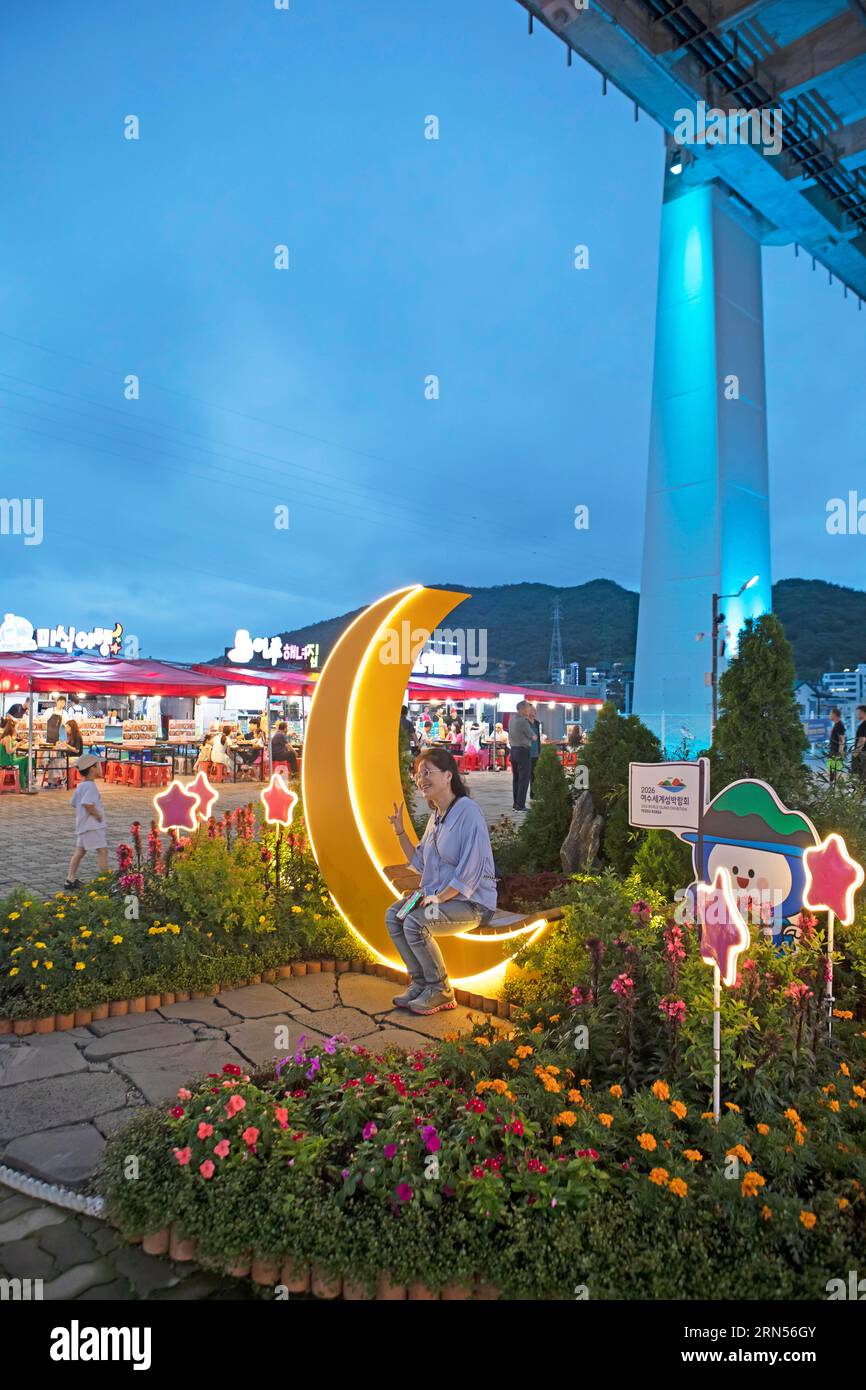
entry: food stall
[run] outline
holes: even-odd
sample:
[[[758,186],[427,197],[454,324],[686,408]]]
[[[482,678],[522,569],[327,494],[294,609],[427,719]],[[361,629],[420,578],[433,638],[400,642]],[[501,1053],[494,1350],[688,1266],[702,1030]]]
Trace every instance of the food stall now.
[[[289,738],[294,747],[300,768],[304,733],[309,704],[315,689],[315,675],[305,671],[284,669],[198,664],[192,669],[200,674],[223,682],[225,686],[224,714],[232,716],[243,714],[249,722],[263,714],[261,726],[266,740],[260,758],[251,760],[249,756],[254,750],[252,742],[244,738],[243,719],[235,719],[240,734],[234,741],[236,755],[232,760],[234,780],[245,775],[251,766],[260,769],[261,781],[269,775],[271,736],[276,719],[286,718]],[[297,710],[298,718],[286,717],[293,707]],[[216,719],[216,727],[223,727],[224,722],[233,723],[229,720]]]
[[[44,782],[49,759],[53,772],[62,773],[63,784],[70,785],[70,763],[76,756],[61,746],[46,743],[45,721],[34,712],[37,694],[48,693],[53,697],[68,692],[79,702],[87,696],[121,696],[154,702],[160,696],[199,698],[224,695],[224,683],[195,671],[156,660],[72,656],[49,654],[0,653],[0,693],[20,692],[28,695],[29,710],[25,724],[29,791],[35,792],[37,769],[42,768]],[[83,741],[103,758],[109,779],[136,786],[156,784],[175,769],[179,744],[165,741],[153,716],[116,723],[103,720],[100,740],[100,719],[90,720],[95,738],[89,738],[83,729],[89,720],[80,720]]]

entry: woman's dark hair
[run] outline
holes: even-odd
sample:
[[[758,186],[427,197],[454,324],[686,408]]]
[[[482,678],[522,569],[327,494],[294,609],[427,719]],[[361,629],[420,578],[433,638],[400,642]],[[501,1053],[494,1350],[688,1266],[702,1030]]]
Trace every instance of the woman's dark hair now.
[[[434,747],[422,750],[415,760],[413,769],[416,773],[422,762],[429,761],[440,770],[451,775],[451,788],[455,798],[468,797],[470,793],[462,779],[455,758],[447,749]]]
[[[16,721],[13,715],[7,715],[0,730],[0,738],[4,738],[14,736],[16,728]]]
[[[75,719],[71,719],[66,722],[67,735],[66,742],[79,748],[83,748],[83,740],[78,723]]]

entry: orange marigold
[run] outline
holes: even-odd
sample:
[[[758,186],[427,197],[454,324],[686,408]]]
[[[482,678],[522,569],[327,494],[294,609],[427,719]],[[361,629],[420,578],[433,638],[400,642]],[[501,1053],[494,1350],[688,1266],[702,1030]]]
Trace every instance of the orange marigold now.
[[[806,1229],[811,1229],[816,1225],[817,1219],[816,1215],[812,1212],[805,1210],[800,1213],[800,1221]]]
[[[758,1134],[765,1135],[769,1133],[769,1126],[765,1123],[760,1123],[756,1126]]]
[[[727,1157],[736,1157],[740,1159],[747,1165],[751,1165],[752,1161],[752,1157],[748,1150],[741,1144],[737,1144],[732,1148],[727,1151]]]
[[[573,1111],[565,1110],[554,1118],[554,1124],[559,1125],[566,1125],[570,1127],[576,1123],[577,1116]]]
[[[761,1210],[761,1218],[765,1221],[771,1220],[773,1215],[772,1210],[768,1205],[764,1204]]]
[[[682,1199],[687,1195],[688,1189],[688,1185],[682,1178],[673,1178],[669,1184],[669,1190]]]
[[[516,1047],[516,1056],[521,1059],[523,1059],[532,1054],[534,1050],[532,1046],[524,1044]]]
[[[581,1091],[574,1088],[568,1091],[568,1100],[579,1105],[583,1104],[584,1099]]]
[[[729,1101],[725,1103],[726,1107],[731,1111],[736,1113],[740,1113],[740,1107],[734,1103]]]
[[[669,1177],[668,1170],[662,1167],[656,1167],[651,1170],[648,1176],[650,1181],[659,1186],[666,1186]]]
[[[652,1092],[659,1100],[668,1100],[670,1093],[668,1085],[664,1081],[658,1080],[652,1084]]]
[[[839,1069],[844,1076],[849,1077],[850,1075],[850,1070],[845,1062],[840,1062]]]
[[[613,1121],[613,1116],[608,1113],[599,1113],[598,1118],[601,1123],[606,1127],[610,1127]]]
[[[694,1163],[703,1161],[703,1156],[701,1152],[695,1149],[687,1149],[683,1151],[683,1156],[689,1161]]]
[[[845,1210],[849,1205],[849,1200],[843,1197],[838,1199],[837,1200],[837,1208],[841,1211]]]
[[[673,1101],[670,1106],[670,1111],[676,1118],[681,1119],[685,1118],[687,1111],[686,1105],[680,1101]]]
[[[741,1192],[744,1197],[753,1197],[757,1196],[759,1189],[765,1185],[765,1178],[756,1171],[751,1171],[744,1176],[741,1186]]]
[[[617,1099],[622,1097],[623,1093],[622,1087],[619,1085],[612,1085],[609,1089],[610,1095]]]
[[[637,1136],[637,1141],[645,1151],[651,1151],[655,1150],[657,1146],[657,1142],[653,1135],[647,1132],[643,1132]]]

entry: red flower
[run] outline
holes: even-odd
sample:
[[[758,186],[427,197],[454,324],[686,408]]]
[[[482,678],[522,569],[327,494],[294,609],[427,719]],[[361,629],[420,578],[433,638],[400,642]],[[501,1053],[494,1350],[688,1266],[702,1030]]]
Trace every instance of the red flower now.
[[[592,1148],[577,1151],[577,1156],[583,1158],[589,1158],[592,1160],[597,1160],[599,1156],[598,1152]]]
[[[170,1112],[173,1117],[178,1119],[182,1117],[185,1113],[184,1107],[178,1105],[171,1108]]]
[[[235,1064],[225,1064],[222,1069],[223,1073],[225,1074],[237,1076],[241,1075],[242,1070],[240,1066]]]

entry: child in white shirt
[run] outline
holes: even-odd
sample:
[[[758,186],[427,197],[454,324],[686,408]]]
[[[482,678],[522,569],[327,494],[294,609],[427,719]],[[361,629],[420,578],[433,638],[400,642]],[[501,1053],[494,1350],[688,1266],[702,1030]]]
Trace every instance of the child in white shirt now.
[[[77,760],[76,766],[80,780],[70,800],[76,814],[76,847],[70,859],[65,890],[81,887],[76,875],[87,850],[96,850],[100,871],[107,871],[107,833],[103,802],[96,783],[100,770],[99,758],[92,754],[85,754]]]

